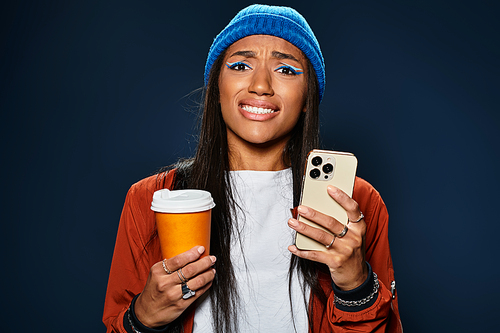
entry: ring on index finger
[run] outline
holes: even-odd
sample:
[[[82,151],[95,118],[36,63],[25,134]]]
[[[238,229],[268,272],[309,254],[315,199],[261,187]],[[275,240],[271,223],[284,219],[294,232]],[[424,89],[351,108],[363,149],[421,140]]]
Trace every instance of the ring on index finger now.
[[[162,263],[164,269],[167,274],[172,274],[172,271],[170,271],[166,263],[166,260],[168,259],[164,259]]]
[[[355,221],[348,219],[348,222],[357,223],[361,221],[364,217],[364,215],[360,210],[360,217],[356,220]]]

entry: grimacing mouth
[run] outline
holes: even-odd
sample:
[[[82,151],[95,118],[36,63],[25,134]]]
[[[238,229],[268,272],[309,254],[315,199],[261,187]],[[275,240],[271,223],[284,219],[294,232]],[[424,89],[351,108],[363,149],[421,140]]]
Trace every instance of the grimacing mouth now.
[[[243,104],[239,106],[246,111],[255,114],[268,114],[273,113],[279,111],[274,109],[268,108],[263,108],[254,106],[246,105],[248,104]]]

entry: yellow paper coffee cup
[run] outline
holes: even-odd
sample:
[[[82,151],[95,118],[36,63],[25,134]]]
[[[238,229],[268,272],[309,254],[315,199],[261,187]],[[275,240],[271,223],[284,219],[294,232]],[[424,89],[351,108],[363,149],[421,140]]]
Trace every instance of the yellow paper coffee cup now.
[[[206,191],[193,189],[181,190],[172,190],[165,189],[154,192],[151,209],[155,212],[155,216],[159,239],[163,258],[171,258],[190,249],[194,246],[204,246],[206,250],[203,256],[208,255],[210,250],[211,210],[215,205],[210,193]]]

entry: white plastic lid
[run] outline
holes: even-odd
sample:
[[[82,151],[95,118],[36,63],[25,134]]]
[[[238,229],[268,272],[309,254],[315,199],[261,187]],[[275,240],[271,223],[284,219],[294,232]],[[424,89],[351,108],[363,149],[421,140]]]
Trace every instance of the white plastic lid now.
[[[173,190],[163,189],[154,192],[151,208],[154,212],[169,213],[189,213],[200,212],[212,209],[215,205],[210,193],[207,191],[194,189],[180,190]]]

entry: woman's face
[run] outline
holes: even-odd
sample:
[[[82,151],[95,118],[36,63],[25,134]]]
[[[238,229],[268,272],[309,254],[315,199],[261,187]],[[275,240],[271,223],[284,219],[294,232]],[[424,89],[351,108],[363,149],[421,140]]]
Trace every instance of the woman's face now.
[[[243,38],[231,45],[227,50],[219,80],[220,100],[222,115],[226,125],[229,145],[252,144],[280,145],[286,143],[292,130],[297,122],[301,112],[305,111],[305,102],[307,90],[307,62],[302,52],[292,44],[278,37],[263,35],[254,35]]]

